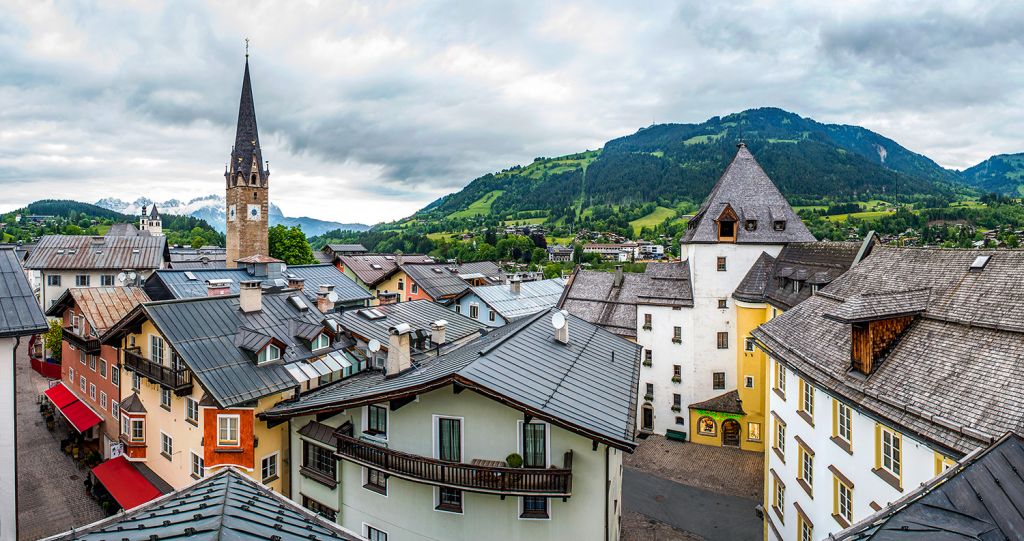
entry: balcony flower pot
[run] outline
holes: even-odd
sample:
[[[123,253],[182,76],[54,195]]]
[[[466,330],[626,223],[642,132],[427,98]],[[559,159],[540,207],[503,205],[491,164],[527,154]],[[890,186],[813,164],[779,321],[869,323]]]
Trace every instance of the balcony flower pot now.
[[[682,407],[673,405],[671,408],[672,411],[677,413],[681,411],[681,408]]]
[[[647,401],[652,401],[653,399],[653,395],[651,394],[646,394],[644,398],[646,402]]]
[[[681,339],[677,338],[673,338],[672,341],[675,344],[681,344]]]
[[[677,376],[673,376],[671,381],[674,383],[680,383],[681,381],[681,377]]]
[[[506,462],[510,468],[521,468],[524,461],[522,456],[517,453],[512,453],[506,457]]]
[[[651,367],[653,363],[651,362],[653,361],[645,360],[644,360],[642,364],[646,367]]]
[[[652,330],[652,326],[648,325],[645,325],[641,328],[645,331],[650,331]]]

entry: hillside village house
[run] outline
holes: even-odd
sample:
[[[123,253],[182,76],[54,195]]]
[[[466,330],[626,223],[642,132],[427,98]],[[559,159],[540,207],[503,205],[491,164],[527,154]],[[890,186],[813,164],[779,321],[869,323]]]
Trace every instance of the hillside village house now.
[[[1014,293],[1024,278],[1024,251],[969,251],[875,246],[869,256],[821,291],[751,332],[769,358],[772,390],[768,394],[769,424],[765,431],[767,479],[764,505],[769,539],[820,539],[849,527],[902,498],[973,451],[989,445],[1007,431],[1018,430],[1024,420],[1024,395],[1019,390],[1024,328]]]
[[[314,252],[314,257],[321,263],[335,264],[338,258],[343,255],[350,255],[367,253],[367,249],[361,244],[347,244],[327,243],[318,251]]]
[[[158,269],[166,268],[170,259],[166,238],[162,236],[87,236],[47,235],[42,238],[24,264],[40,305],[47,310],[70,287],[97,287],[130,286],[140,283]]]
[[[510,322],[550,308],[556,305],[564,290],[565,280],[561,278],[531,281],[511,280],[508,284],[476,286],[467,289],[453,299],[449,307],[456,312],[476,320],[490,327],[498,327]]]
[[[487,261],[469,263],[425,264],[403,263],[401,268],[406,274],[406,281],[404,285],[404,300],[429,300],[446,304],[473,286],[500,284],[504,282],[504,274],[497,263]]]
[[[408,299],[408,293],[406,289],[408,278],[401,266],[404,262],[433,263],[433,259],[423,255],[409,254],[345,254],[337,256],[335,265],[360,286],[369,292],[373,298],[371,305],[394,302],[402,302]],[[409,292],[416,290],[414,294],[418,293],[418,288],[409,288]]]
[[[18,387],[15,367],[19,348],[28,349],[28,337],[47,330],[47,324],[20,263],[20,258],[13,247],[2,247],[0,251],[0,428],[6,436],[0,440],[0,539],[17,539],[17,446],[18,432],[17,428],[16,395]]]
[[[133,287],[90,287],[69,289],[47,310],[46,315],[61,319],[63,330],[61,381],[46,391],[47,396],[66,421],[70,429],[84,441],[80,453],[89,450],[96,451],[106,460],[118,451],[120,428],[120,379],[122,374],[119,351],[112,345],[102,345],[99,338],[111,327],[140,304],[150,300],[141,288]]]
[[[410,326],[398,324],[391,329],[385,370],[366,372],[276,406],[261,416],[291,425],[292,498],[372,540],[491,539],[497,531],[507,539],[618,539],[621,508],[622,453],[634,450],[634,411],[639,359],[637,346],[578,318],[551,309],[503,326],[476,340],[415,359],[410,348],[414,337]]]

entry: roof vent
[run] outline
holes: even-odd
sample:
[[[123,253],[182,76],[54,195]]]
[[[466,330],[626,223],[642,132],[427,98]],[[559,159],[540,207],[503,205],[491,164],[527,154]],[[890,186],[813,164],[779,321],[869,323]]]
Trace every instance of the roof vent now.
[[[64,249],[60,249],[55,252],[59,255],[63,255],[65,252],[65,250]]]
[[[140,253],[140,250],[138,249],[133,249],[131,253],[136,255]]]
[[[442,268],[434,267],[433,270],[435,273],[442,274],[443,272]]]
[[[983,270],[987,265],[991,259],[992,255],[978,255],[970,265],[970,272],[979,272]]]

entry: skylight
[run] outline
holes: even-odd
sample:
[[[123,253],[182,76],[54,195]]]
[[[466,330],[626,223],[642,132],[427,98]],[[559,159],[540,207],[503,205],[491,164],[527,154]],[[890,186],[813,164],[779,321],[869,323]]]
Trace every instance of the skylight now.
[[[193,281],[197,280],[197,278],[192,271],[186,271],[184,274],[188,280]]]
[[[990,255],[981,255],[976,257],[970,266],[970,271],[980,271],[984,269],[990,260],[992,256]]]
[[[305,311],[309,309],[302,297],[298,295],[293,295],[287,298],[295,307],[301,311]]]

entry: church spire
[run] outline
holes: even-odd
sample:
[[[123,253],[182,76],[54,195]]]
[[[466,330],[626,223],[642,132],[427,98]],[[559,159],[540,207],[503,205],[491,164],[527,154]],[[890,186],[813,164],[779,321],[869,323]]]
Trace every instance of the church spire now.
[[[256,117],[251,85],[247,45],[247,50],[237,123],[235,144],[231,154],[230,169],[235,174],[241,173],[247,180],[254,171],[259,173],[261,184],[266,182],[267,176],[262,166],[263,162],[258,136]]]

